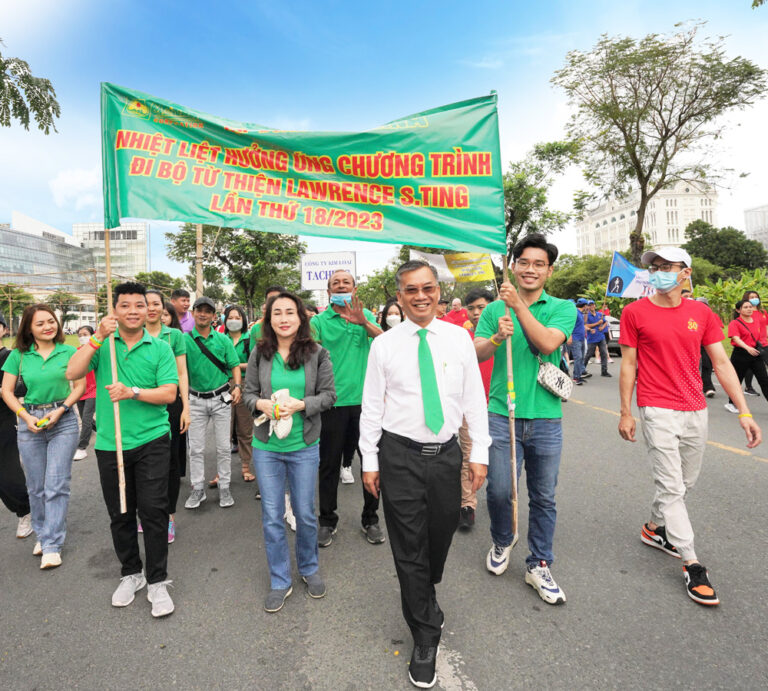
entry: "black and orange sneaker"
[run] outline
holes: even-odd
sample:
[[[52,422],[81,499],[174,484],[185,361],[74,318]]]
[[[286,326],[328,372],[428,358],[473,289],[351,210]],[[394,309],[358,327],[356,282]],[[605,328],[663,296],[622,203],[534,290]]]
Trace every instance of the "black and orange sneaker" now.
[[[661,550],[676,558],[681,558],[675,547],[667,540],[665,528],[663,526],[659,526],[653,531],[646,522],[641,529],[641,538],[642,542],[657,549]]]
[[[710,606],[719,605],[720,602],[708,578],[708,573],[706,568],[699,563],[695,563],[687,565],[683,565],[683,570],[689,597],[699,604]]]

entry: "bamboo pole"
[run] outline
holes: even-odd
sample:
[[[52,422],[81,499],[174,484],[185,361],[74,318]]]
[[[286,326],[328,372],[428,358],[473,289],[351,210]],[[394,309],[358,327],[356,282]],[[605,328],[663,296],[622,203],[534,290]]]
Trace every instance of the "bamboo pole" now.
[[[122,443],[119,402],[115,401],[113,404],[117,465],[119,489],[120,513],[127,513],[125,476]],[[110,229],[105,229],[105,264],[107,301],[106,312],[112,312],[112,297],[110,245]],[[109,337],[109,348],[111,364],[111,384],[117,383],[118,378],[115,340],[113,332]]]
[[[506,348],[507,380],[507,395],[509,422],[511,470],[512,486],[512,530],[516,544],[518,533],[518,482],[515,425],[515,415],[516,397],[514,385],[511,336],[505,340]],[[509,281],[507,254],[503,258],[503,279],[505,283]],[[508,314],[511,318],[511,311],[507,309]]]
[[[200,298],[203,294],[203,233],[202,224],[196,224],[196,257],[195,261],[196,271],[196,297]]]

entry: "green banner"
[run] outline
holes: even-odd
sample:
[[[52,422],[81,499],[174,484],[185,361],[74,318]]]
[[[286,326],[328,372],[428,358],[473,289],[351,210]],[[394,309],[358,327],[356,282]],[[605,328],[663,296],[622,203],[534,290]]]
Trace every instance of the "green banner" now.
[[[183,107],[149,95],[102,82],[101,97],[103,177],[106,228],[116,228],[124,217],[209,224],[274,232],[392,243],[404,243],[460,250],[479,249],[503,254],[506,248],[496,94],[435,108],[361,133],[287,131],[231,121]]]

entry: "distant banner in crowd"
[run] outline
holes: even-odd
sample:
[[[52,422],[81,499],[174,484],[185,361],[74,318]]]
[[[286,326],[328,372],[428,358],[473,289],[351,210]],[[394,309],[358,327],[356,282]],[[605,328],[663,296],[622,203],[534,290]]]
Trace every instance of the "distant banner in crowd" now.
[[[492,261],[489,255],[477,253],[435,254],[425,253],[410,249],[410,259],[423,259],[436,268],[439,281],[446,282],[461,282],[492,281],[495,277]]]
[[[348,271],[352,276],[356,276],[356,257],[355,252],[337,252],[333,253],[310,253],[301,255],[301,290],[327,290],[328,280],[333,273],[340,270]]]
[[[497,98],[494,94],[425,111],[361,133],[282,131],[250,123],[239,123],[189,109],[149,95],[104,82],[101,89],[102,146],[105,226],[113,229],[125,217],[209,224],[282,233],[408,244],[463,250],[475,248],[500,253],[506,251],[501,164],[498,131]]]
[[[618,252],[614,252],[607,287],[606,295],[612,297],[637,298],[648,296],[654,294],[656,290],[649,284],[649,272],[633,265]]]

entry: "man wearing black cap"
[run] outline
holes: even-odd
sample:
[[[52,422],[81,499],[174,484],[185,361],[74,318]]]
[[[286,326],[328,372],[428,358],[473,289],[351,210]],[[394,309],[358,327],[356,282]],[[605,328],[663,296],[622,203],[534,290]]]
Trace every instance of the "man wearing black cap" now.
[[[212,329],[211,324],[215,314],[215,304],[210,298],[202,296],[195,300],[192,313],[196,326],[184,336],[187,340],[186,351],[189,379],[190,418],[189,439],[189,461],[192,490],[185,504],[186,509],[197,509],[206,498],[204,487],[204,465],[205,435],[208,421],[213,420],[216,449],[219,496],[219,505],[224,508],[235,504],[230,491],[231,469],[230,437],[231,403],[238,403],[242,395],[240,361],[229,337]],[[234,380],[231,390],[229,384],[230,377]]]

